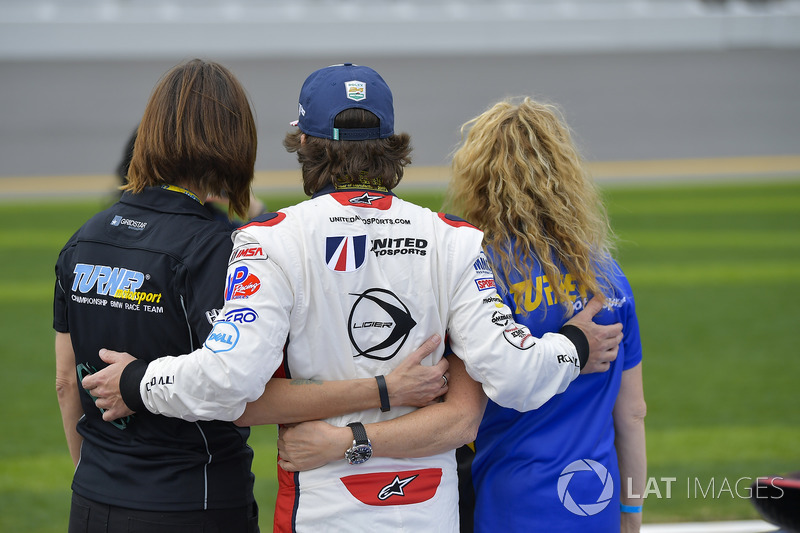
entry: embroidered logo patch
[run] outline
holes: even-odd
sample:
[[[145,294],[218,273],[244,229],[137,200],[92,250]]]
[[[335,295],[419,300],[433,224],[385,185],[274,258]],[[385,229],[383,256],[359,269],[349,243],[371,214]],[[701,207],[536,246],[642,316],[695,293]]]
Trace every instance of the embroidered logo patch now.
[[[215,323],[214,327],[205,341],[205,347],[215,353],[225,352],[234,348],[238,342],[239,338],[239,329],[232,323],[224,321],[220,321]]]
[[[241,266],[235,269],[233,273],[228,275],[225,294],[225,300],[228,301],[239,299],[246,299],[256,293],[260,288],[261,283],[259,278],[254,274],[250,273],[246,266]]]
[[[337,272],[351,272],[359,269],[364,264],[366,256],[366,249],[367,235],[358,235],[356,236],[343,236],[327,237],[325,245],[325,257],[328,268]]]
[[[442,470],[437,468],[399,472],[382,472],[345,476],[340,479],[350,494],[366,505],[377,506],[406,505],[420,503],[433,498],[440,484],[442,476]]]
[[[352,81],[345,82],[346,94],[347,98],[356,101],[360,101],[366,99],[366,83],[354,80]]]

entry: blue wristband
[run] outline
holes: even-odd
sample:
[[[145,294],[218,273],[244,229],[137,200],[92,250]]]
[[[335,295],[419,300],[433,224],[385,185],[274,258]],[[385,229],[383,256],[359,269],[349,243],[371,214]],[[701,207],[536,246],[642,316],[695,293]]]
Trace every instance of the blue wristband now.
[[[644,506],[640,505],[636,506],[632,506],[621,504],[620,505],[620,511],[624,513],[641,513]]]

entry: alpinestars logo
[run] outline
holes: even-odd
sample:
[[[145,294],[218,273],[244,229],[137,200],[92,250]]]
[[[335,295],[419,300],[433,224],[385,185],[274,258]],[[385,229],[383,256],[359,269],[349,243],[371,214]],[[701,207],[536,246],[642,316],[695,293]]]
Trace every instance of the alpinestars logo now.
[[[387,290],[374,288],[359,294],[351,294],[357,297],[349,317],[349,337],[357,355],[377,360],[388,360],[394,357],[405,343],[411,331],[416,324],[407,306],[393,293]]]
[[[417,474],[401,480],[399,476],[395,476],[394,481],[381,489],[378,495],[379,500],[383,501],[392,496],[405,496],[404,489],[405,486],[418,477]]]
[[[367,192],[366,192],[360,196],[354,197],[349,200],[349,203],[356,205],[372,205],[373,201],[377,201],[385,197],[377,195],[371,195]]]
[[[412,505],[431,500],[436,494],[441,482],[442,472],[440,468],[423,469],[397,472],[379,472],[349,475],[340,478],[343,485],[351,495],[365,505],[383,507]]]

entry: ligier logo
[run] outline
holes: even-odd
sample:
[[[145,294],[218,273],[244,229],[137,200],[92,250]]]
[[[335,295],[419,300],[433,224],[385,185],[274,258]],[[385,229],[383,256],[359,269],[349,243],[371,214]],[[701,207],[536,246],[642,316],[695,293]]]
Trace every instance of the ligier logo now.
[[[603,465],[590,459],[583,459],[572,462],[561,471],[557,487],[559,499],[567,510],[579,516],[591,516],[600,513],[608,504],[613,496],[614,486],[612,477]],[[577,486],[597,486],[599,494],[595,502],[576,502],[568,490],[568,486],[576,474],[581,478],[581,482],[576,482]],[[600,483],[586,483],[583,473],[595,473],[590,475],[591,479],[597,478]]]
[[[368,290],[361,294],[352,294],[357,297],[349,317],[349,336],[353,347],[356,351],[356,355],[378,360],[388,360],[394,357],[405,343],[411,331],[416,324],[407,306],[393,293],[387,290],[375,288]]]

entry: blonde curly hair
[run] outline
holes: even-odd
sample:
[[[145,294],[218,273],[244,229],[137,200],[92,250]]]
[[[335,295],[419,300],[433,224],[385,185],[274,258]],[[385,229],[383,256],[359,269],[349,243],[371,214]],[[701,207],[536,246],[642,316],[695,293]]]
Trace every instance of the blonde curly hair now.
[[[573,308],[559,268],[561,263],[579,288],[605,300],[608,289],[613,236],[602,200],[582,161],[559,109],[555,105],[539,103],[526,96],[520,103],[513,99],[501,101],[462,126],[462,143],[453,156],[451,180],[445,207],[484,231],[484,246],[492,249],[499,284],[509,287],[509,272],[524,274],[530,273],[526,258],[534,256],[547,276],[557,301],[565,307],[566,316]],[[523,305],[517,308],[528,314]]]

